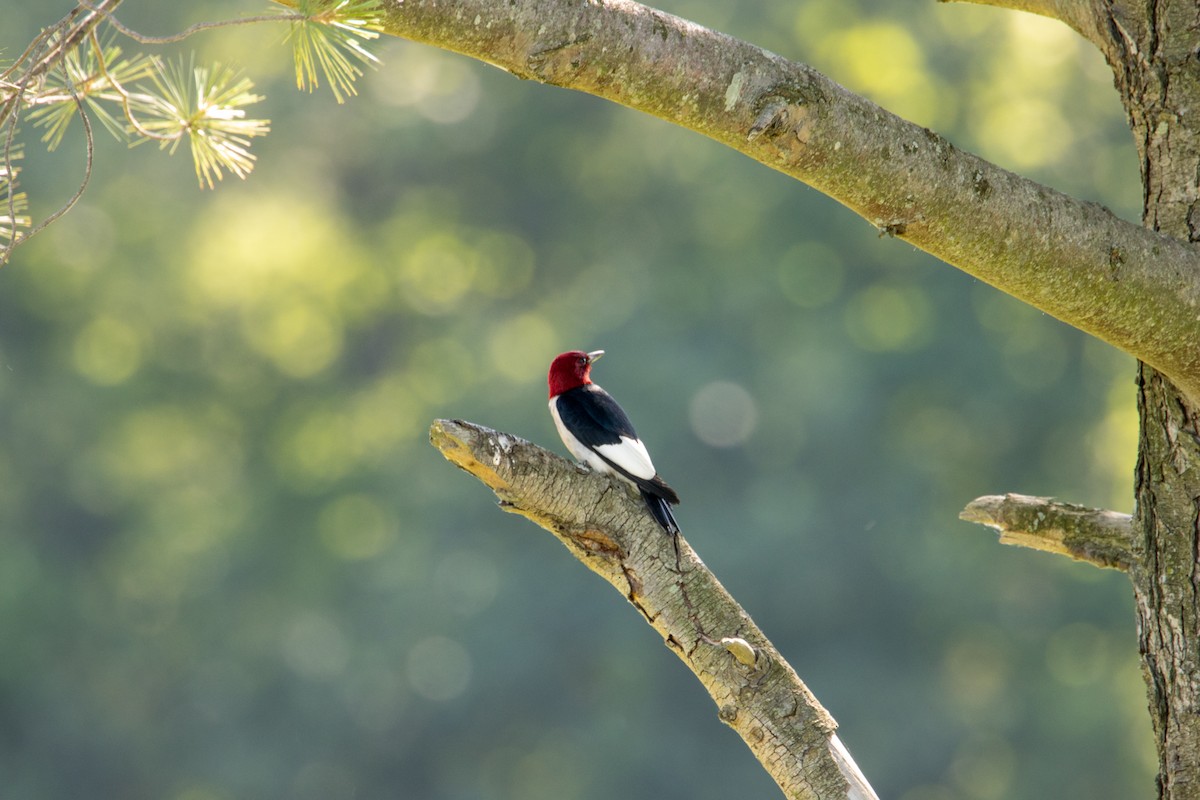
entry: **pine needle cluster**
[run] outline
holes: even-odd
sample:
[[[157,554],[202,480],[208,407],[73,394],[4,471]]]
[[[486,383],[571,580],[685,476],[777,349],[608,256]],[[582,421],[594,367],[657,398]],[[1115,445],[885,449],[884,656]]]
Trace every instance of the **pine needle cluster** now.
[[[374,30],[380,11],[380,0],[293,0],[283,12],[195,25],[173,36],[147,37],[123,25],[112,13],[122,0],[79,0],[78,6],[56,24],[45,29],[14,62],[0,66],[0,262],[5,263],[14,247],[66,212],[81,196],[91,174],[93,154],[92,120],[131,146],[151,142],[173,154],[184,140],[188,143],[200,187],[213,189],[227,172],[244,179],[254,168],[253,140],[270,132],[270,121],[249,116],[247,109],[262,100],[251,80],[238,69],[219,64],[196,64],[194,57],[167,58],[142,52],[127,54],[117,42],[127,38],[141,45],[166,45],[211,28],[271,21],[291,23],[285,41],[291,44],[298,88],[312,92],[324,80],[339,103],[356,94],[355,81],[379,61],[364,45],[378,36]],[[35,226],[28,213],[29,198],[18,186],[16,161],[22,156],[21,121],[41,131],[41,140],[52,150],[61,145],[78,117],[84,130],[87,155],[85,174],[77,192],[65,205]]]

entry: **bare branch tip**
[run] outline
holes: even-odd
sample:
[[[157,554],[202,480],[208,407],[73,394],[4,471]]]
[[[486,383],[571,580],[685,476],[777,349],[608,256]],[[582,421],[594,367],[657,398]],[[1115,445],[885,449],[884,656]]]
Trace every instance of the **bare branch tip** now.
[[[976,498],[966,505],[959,515],[961,520],[973,523],[998,527],[997,516],[1005,500],[1005,495],[988,495]],[[951,0],[940,0],[945,3]]]
[[[445,458],[461,468],[475,475],[473,465],[478,464],[478,459],[473,451],[476,437],[471,425],[461,420],[437,419],[431,426],[429,434],[430,443],[441,452]]]
[[[1011,494],[982,496],[970,502],[958,516],[965,521],[985,525],[999,531],[1001,543],[1026,547],[1062,555],[1100,567],[1127,570],[1134,561],[1136,549],[1133,544],[1133,525],[1131,515],[1060,502],[1052,498]]]

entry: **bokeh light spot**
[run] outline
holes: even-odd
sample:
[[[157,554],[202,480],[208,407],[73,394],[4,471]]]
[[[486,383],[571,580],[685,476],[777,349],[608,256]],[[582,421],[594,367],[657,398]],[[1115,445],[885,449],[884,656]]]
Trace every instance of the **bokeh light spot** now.
[[[757,404],[748,391],[739,384],[726,381],[717,381],[704,386],[693,396],[689,408],[689,417],[694,432],[701,441],[713,447],[733,447],[745,443],[757,426],[758,414]]]
[[[309,489],[323,486],[344,476],[356,463],[356,450],[353,439],[348,432],[348,421],[345,415],[334,411],[318,409],[305,412],[295,412],[285,416],[274,453],[275,461],[281,475],[299,488]]]
[[[1056,105],[1040,97],[1019,96],[1007,99],[1005,103],[981,109],[973,131],[982,147],[1001,163],[1027,169],[1056,162],[1073,145],[1075,137],[1070,125]]]
[[[1006,47],[1012,54],[1012,61],[1039,73],[1051,72],[1040,76],[1043,81],[1065,82],[1068,76],[1057,69],[1068,64],[1074,64],[1083,42],[1070,28],[1049,17],[1032,14],[1012,14],[1004,16],[1004,22],[1008,29]]]
[[[863,349],[872,352],[911,352],[919,349],[930,341],[932,330],[932,311],[930,302],[923,291],[916,287],[876,284],[861,291],[850,300],[845,311],[846,326],[852,340]]]
[[[349,494],[330,502],[319,513],[317,519],[317,529],[322,542],[334,555],[347,560],[359,560],[371,558],[382,552],[394,537],[396,530],[395,520],[374,498],[365,494]]]
[[[200,785],[190,786],[173,795],[172,800],[228,800],[232,796],[213,787]]]
[[[248,318],[246,326],[247,338],[255,349],[269,357],[282,372],[293,377],[309,377],[322,371],[338,356],[342,347],[342,327],[314,303],[294,298],[289,302],[268,305]]]
[[[1095,683],[1108,675],[1110,667],[1110,642],[1107,634],[1094,626],[1086,623],[1075,623],[1063,627],[1056,631],[1047,642],[1046,661],[1048,670],[1054,679],[1067,686],[1082,686]]]
[[[844,271],[840,255],[826,244],[817,241],[795,245],[782,255],[778,265],[778,280],[784,296],[794,304],[803,308],[816,308],[827,304],[836,298],[842,287],[844,279]]]
[[[101,448],[102,468],[114,487],[130,494],[157,494],[163,486],[189,486],[203,480],[218,486],[223,485],[228,476],[237,475],[240,467],[241,451],[234,436],[221,428],[221,420],[210,420],[192,410],[174,405],[163,405],[139,409],[117,425]]]
[[[84,272],[89,272],[107,263],[111,257],[116,243],[116,230],[113,220],[108,211],[101,207],[81,202],[68,214],[47,230],[58,258],[66,264]]]
[[[75,339],[73,350],[73,361],[77,371],[94,384],[104,386],[113,386],[124,382],[136,372],[142,361],[141,338],[136,330],[124,321],[108,316],[102,316],[93,320],[82,329]]]
[[[530,798],[535,797],[551,797],[557,800],[573,800],[584,795],[587,786],[589,761],[586,754],[573,746],[564,735],[567,731],[552,731],[532,749],[522,753],[511,762],[510,797]]]
[[[990,342],[999,350],[1002,365],[1009,376],[1016,384],[1032,389],[1044,389],[1063,377],[1069,358],[1069,353],[1064,333],[1065,326],[1042,312],[988,287],[982,287],[973,296],[976,314]]]
[[[448,606],[465,615],[477,613],[487,607],[495,597],[500,583],[500,576],[492,561],[473,551],[461,550],[448,554],[438,565],[434,573],[434,581],[439,593],[443,596]]]
[[[265,301],[276,301],[280,296],[305,295],[331,303],[360,277],[367,268],[355,241],[338,226],[342,219],[305,195],[306,202],[297,202],[296,192],[275,194],[222,197],[207,209],[206,217],[194,229],[203,232],[192,242],[189,276],[193,298],[203,306],[252,308]]]
[[[410,108],[429,121],[441,124],[453,124],[465,119],[477,108],[482,91],[479,79],[469,64],[448,54],[425,48],[410,46],[397,48],[394,56],[388,59],[389,69],[380,71],[368,85],[375,90],[375,96],[381,103],[395,107]]]
[[[1102,505],[1119,510],[1128,510],[1133,494],[1134,463],[1139,434],[1139,418],[1130,383],[1124,374],[1113,381],[1107,397],[1107,411],[1101,420],[1086,434],[1091,456],[1091,469],[1108,488],[1109,499]]]
[[[839,65],[848,70],[852,79],[866,90],[891,94],[907,91],[924,82],[925,76],[923,53],[909,31],[898,25],[886,22],[873,22],[856,26],[828,38],[826,46],[837,55]]]
[[[426,409],[417,399],[401,375],[388,375],[376,384],[357,394],[351,406],[351,420],[352,438],[357,448],[363,455],[375,458],[382,457],[394,452],[394,448],[411,439],[427,423],[422,414]]]
[[[430,315],[440,315],[454,311],[470,289],[476,274],[477,259],[473,251],[456,237],[446,233],[435,233],[415,242],[400,260],[399,282],[403,297],[414,310]]]
[[[408,380],[408,386],[423,400],[431,404],[442,403],[457,397],[470,390],[479,378],[477,371],[477,357],[482,357],[473,342],[474,350],[458,339],[445,337],[427,339],[413,347],[405,373]]]
[[[998,800],[1009,795],[1016,765],[1016,758],[1011,745],[1000,737],[993,736],[978,740],[969,740],[962,744],[951,765],[950,772],[956,785],[969,797],[981,800]]]
[[[1008,684],[1010,671],[1007,650],[995,636],[983,631],[978,631],[953,641],[945,650],[942,667],[947,691],[951,700],[965,712],[973,714],[987,710],[1000,696]]]
[[[337,677],[343,670],[349,658],[349,649],[345,637],[334,621],[324,615],[315,612],[299,615],[286,627],[281,645],[285,661],[297,673],[307,677],[320,679]]]
[[[523,238],[505,231],[489,231],[480,237],[477,247],[479,258],[479,268],[476,286],[479,291],[495,297],[511,297],[527,286],[533,275],[535,259],[533,250]]]
[[[557,337],[555,330],[545,318],[535,313],[528,313],[500,323],[494,327],[489,342],[490,363],[498,373],[514,382],[528,381],[540,377],[545,370],[548,362],[546,354]]]
[[[433,701],[447,701],[456,698],[466,690],[470,682],[472,671],[471,658],[462,645],[447,637],[435,635],[416,642],[409,651],[407,662],[407,672],[410,684],[415,692]]]
[[[910,789],[901,796],[899,800],[961,800],[961,796],[954,790],[946,786],[938,784],[923,784]]]
[[[393,727],[401,717],[409,696],[402,671],[389,664],[369,663],[349,672],[343,679],[340,685],[347,702],[348,709],[357,726],[370,732],[381,733]]]
[[[923,50],[907,29],[899,24],[881,21],[858,25],[824,37],[819,47],[821,58],[829,62],[831,72],[836,78],[904,116],[918,120],[925,124],[937,124],[942,107],[953,98],[951,92],[936,92],[937,76],[927,68]]]
[[[353,771],[344,764],[323,760],[308,762],[296,773],[288,796],[296,800],[352,800],[359,795]]]

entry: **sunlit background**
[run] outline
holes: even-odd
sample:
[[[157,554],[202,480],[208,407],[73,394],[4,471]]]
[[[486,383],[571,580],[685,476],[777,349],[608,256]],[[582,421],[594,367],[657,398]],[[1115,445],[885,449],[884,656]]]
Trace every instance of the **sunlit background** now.
[[[376,43],[383,66],[363,79],[353,101],[296,92],[284,27],[256,25],[203,34],[172,50],[246,69],[267,99],[251,110],[273,124],[252,177],[200,192],[188,159],[98,136],[95,175],[82,203],[0,271],[0,795],[16,798],[409,798],[558,800],[773,797],[777,791],[692,678],[637,614],[541,530],[500,511],[484,487],[452,468],[426,441],[434,417],[464,417],[561,450],[545,405],[544,369],[560,350],[605,348],[594,377],[622,401],[682,502],[677,514],[688,539],[840,722],[841,736],[882,797],[906,800],[1149,796],[1154,762],[1127,583],[1121,575],[997,544],[992,533],[957,520],[960,507],[977,495],[1017,490],[1130,512],[1136,433],[1132,360],[877,231],[824,196],[705,139],[596,99],[534,84],[445,52],[394,40]],[[677,0],[661,7],[796,59],[1006,167],[1138,219],[1140,192],[1134,150],[1103,59],[1065,26],[1025,14],[935,2]],[[66,200],[83,171],[79,126],[54,155],[31,140],[23,165],[36,216]],[[126,1],[121,18],[148,34],[263,10],[257,3]],[[11,58],[70,3],[7,3],[0,13],[0,55]]]

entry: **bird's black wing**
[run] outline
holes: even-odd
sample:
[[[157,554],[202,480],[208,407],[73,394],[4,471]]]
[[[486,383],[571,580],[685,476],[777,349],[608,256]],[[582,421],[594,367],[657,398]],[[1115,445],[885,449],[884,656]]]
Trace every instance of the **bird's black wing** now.
[[[568,390],[558,395],[557,410],[561,421],[583,445],[594,448],[601,445],[619,444],[622,437],[633,439],[638,438],[633,426],[626,413],[608,393],[591,383]]]
[[[560,393],[556,405],[560,419],[580,443],[594,450],[599,446],[620,444],[622,438],[639,439],[626,413],[607,392],[594,384],[588,384]],[[657,518],[667,531],[678,530],[667,504],[679,504],[678,494],[657,475],[647,479],[632,474],[597,450],[597,455],[619,473],[639,487]],[[660,498],[664,503],[653,502],[650,498]]]

